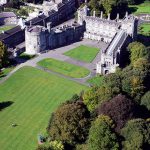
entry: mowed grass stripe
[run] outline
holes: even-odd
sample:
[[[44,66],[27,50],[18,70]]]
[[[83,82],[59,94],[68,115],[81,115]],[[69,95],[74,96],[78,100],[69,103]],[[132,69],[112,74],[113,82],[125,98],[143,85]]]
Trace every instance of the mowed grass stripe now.
[[[86,76],[91,72],[85,68],[78,66],[76,66],[76,65],[65,62],[50,58],[46,58],[48,59],[44,59],[38,62],[38,65],[42,67],[46,68],[53,71],[67,76],[75,78],[82,78]]]
[[[87,87],[81,85],[63,78],[58,77],[56,76],[31,67],[25,67],[19,70],[4,83],[0,85],[0,101],[6,101],[10,100],[14,102],[13,104],[0,112],[0,118],[1,122],[0,129],[0,141],[1,149],[6,150],[24,150],[29,149],[27,150],[34,149],[37,145],[37,133],[45,133],[45,129],[47,126],[48,121],[51,113],[57,108],[59,104],[70,98],[73,94],[78,93],[82,90],[87,89]],[[18,126],[14,128],[10,125],[17,122]]]
[[[91,47],[82,45],[80,46],[75,48],[70,50],[70,51],[65,52],[64,55],[68,56],[77,60],[79,60],[85,62],[92,62],[94,58],[95,58],[99,51],[99,49],[94,47]]]

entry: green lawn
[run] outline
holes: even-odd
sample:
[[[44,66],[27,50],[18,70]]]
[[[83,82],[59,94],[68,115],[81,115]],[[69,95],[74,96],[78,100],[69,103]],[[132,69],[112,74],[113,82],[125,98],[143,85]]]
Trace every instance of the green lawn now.
[[[150,1],[145,1],[144,3],[137,5],[130,5],[129,8],[131,12],[137,15],[140,14],[144,14],[142,13],[146,14],[144,13],[150,13]]]
[[[145,24],[141,24],[141,26],[139,28],[139,34],[146,35],[146,36],[150,36],[150,23],[143,23]]]
[[[2,70],[2,74],[0,74],[0,80],[4,77],[15,68],[13,67],[7,67],[9,68],[4,68],[6,69]]]
[[[53,71],[56,72],[61,73],[61,74],[75,78],[81,78],[87,76],[90,72],[90,71],[82,67],[71,64],[70,64],[66,62],[61,61],[49,58],[42,60],[39,62],[38,61],[38,65]]]
[[[37,135],[40,133],[45,135],[45,130],[47,126],[50,115],[58,106],[61,103],[70,98],[73,94],[78,93],[82,90],[88,89],[87,87],[57,76],[45,72],[31,67],[24,67],[19,70],[6,81],[0,85],[0,102],[7,101],[11,101],[14,103],[0,112],[0,150],[34,150],[37,145]],[[14,127],[11,126],[12,122],[18,124],[18,126]]]
[[[1,27],[0,28],[0,33],[2,33],[2,31],[6,31],[11,29],[15,27],[13,26],[3,26]]]
[[[87,81],[87,82],[91,84],[91,85],[98,86],[102,85],[102,83],[104,76],[96,76],[92,78]]]
[[[78,47],[64,53],[64,55],[68,56],[75,59],[86,62],[92,62],[93,60],[96,56],[99,51],[99,50],[98,48],[90,47],[82,45]]]

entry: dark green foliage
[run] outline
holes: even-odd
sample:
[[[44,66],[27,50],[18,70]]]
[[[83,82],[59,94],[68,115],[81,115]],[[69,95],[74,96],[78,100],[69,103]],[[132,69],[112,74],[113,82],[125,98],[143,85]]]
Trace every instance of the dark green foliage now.
[[[6,65],[8,64],[8,54],[6,46],[0,41],[0,68],[1,68]]]
[[[150,120],[146,120],[148,121],[141,119],[133,119],[135,120],[130,120],[122,130],[121,133],[122,135],[125,139],[123,143],[123,148],[126,150],[134,150],[132,149],[139,150],[148,150],[150,147]]]
[[[113,125],[112,121],[109,117],[105,116],[101,115],[103,116],[99,116],[93,123],[90,129],[88,143],[88,149],[91,150],[108,150],[115,149],[115,150],[119,149],[119,145],[116,134],[115,133],[113,130]]]
[[[73,145],[77,143],[81,143],[85,141],[87,136],[90,123],[90,115],[85,105],[80,101],[76,101],[78,102],[75,102],[64,104],[57,109],[55,113],[53,113],[53,116],[49,123],[47,130],[49,135],[52,140],[61,140],[61,141],[66,143],[67,144]]]
[[[116,131],[120,131],[120,129],[124,126],[127,121],[138,116],[137,111],[138,113],[138,107],[135,102],[130,99],[129,99],[125,96],[120,94],[109,101],[105,102],[98,108],[97,107],[98,115],[99,115],[103,114],[108,116],[115,122],[116,126]]]
[[[148,91],[148,93],[147,91],[141,99],[141,105],[144,105],[150,112],[150,91]]]

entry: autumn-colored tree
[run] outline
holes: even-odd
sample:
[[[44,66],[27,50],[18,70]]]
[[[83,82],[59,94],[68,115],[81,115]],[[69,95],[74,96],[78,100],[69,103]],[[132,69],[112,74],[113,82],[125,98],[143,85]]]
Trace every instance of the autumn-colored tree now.
[[[138,108],[137,104],[135,102],[123,95],[120,94],[118,95],[109,101],[105,102],[101,105],[99,106],[101,107],[97,108],[98,115],[99,115],[103,114],[108,116],[115,122],[116,126],[116,131],[120,131],[120,129],[124,126],[127,121],[138,116],[138,113],[137,113],[139,109]]]
[[[65,104],[61,105],[53,114],[53,115],[50,120],[49,123],[47,130],[49,135],[52,140],[59,140],[67,144],[73,145],[77,143],[81,143],[85,141],[87,136],[90,123],[90,114],[85,106],[82,101],[75,101],[77,102],[72,102]]]

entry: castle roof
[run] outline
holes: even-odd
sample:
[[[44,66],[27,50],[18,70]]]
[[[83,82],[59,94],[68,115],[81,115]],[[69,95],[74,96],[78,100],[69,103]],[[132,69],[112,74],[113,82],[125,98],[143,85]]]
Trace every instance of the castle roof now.
[[[20,31],[22,31],[21,27],[19,26],[17,26],[9,30],[4,32],[5,33],[0,34],[0,41],[2,41],[7,38],[11,35],[12,35]]]
[[[38,26],[32,26],[27,28],[27,31],[30,32],[37,32],[37,33],[42,31],[47,29],[43,26],[36,25]]]
[[[0,18],[7,18],[12,17],[16,17],[16,14],[12,12],[4,12],[0,13]]]
[[[119,26],[120,24],[121,23],[114,21],[116,20],[112,20],[102,19],[98,17],[88,16],[86,18],[87,22],[89,20],[90,21],[97,22],[95,21],[100,22],[104,24],[109,24],[111,26]]]

